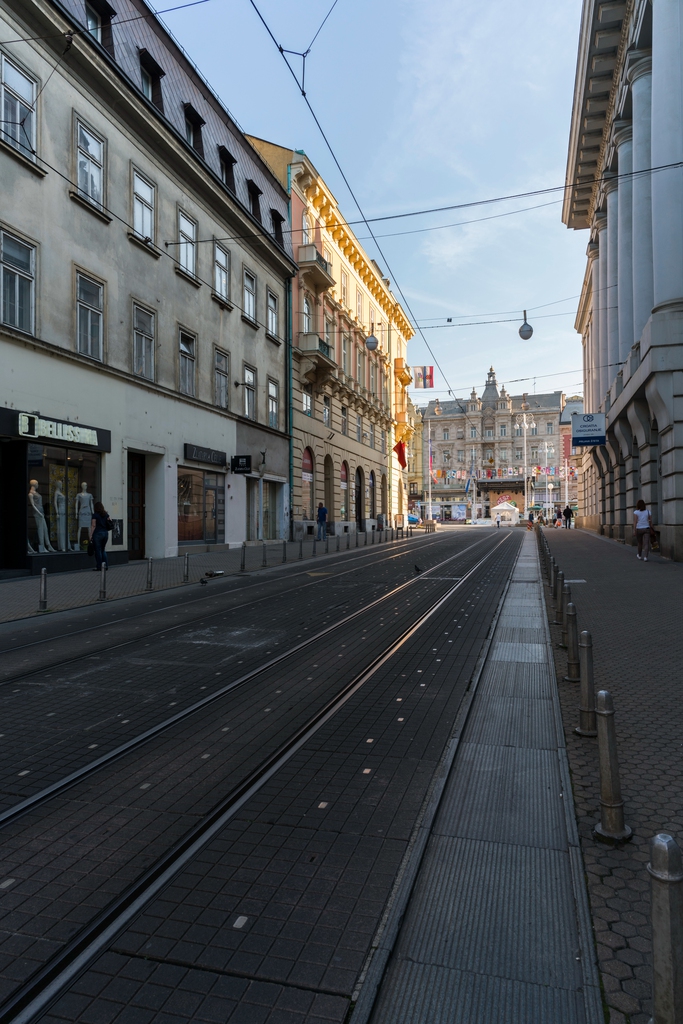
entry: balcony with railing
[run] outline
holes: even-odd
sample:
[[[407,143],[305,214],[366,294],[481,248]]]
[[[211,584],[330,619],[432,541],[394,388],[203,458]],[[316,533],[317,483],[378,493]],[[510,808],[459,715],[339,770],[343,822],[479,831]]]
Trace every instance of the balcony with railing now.
[[[298,263],[300,272],[307,277],[316,291],[323,291],[334,286],[335,281],[331,274],[329,265],[313,243],[302,245],[298,249]]]

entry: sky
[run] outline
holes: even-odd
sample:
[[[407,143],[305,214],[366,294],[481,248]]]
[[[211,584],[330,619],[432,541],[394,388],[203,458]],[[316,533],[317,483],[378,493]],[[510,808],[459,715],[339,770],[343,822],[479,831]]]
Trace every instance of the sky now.
[[[517,0],[363,0],[338,0],[306,59],[306,94],[365,215],[370,218],[467,203],[561,186],[564,182],[582,0]],[[573,324],[584,272],[587,232],[569,231],[561,222],[561,193],[372,223],[380,252],[363,224],[354,227],[367,252],[384,268],[412,321],[421,325],[433,356],[418,332],[408,346],[410,365],[437,365],[434,391],[413,391],[414,400],[466,396],[474,385],[480,394],[490,365],[512,393],[564,390],[567,395],[581,393],[581,344]],[[196,6],[161,16],[245,132],[306,152],[335,195],[348,221],[358,220],[358,210],[298,88],[249,0],[209,0]],[[305,51],[330,8],[333,0],[254,0],[276,39],[285,50]],[[535,333],[524,343],[518,334],[524,308]],[[446,318],[476,325],[446,327]],[[290,56],[293,66],[300,72],[301,57]]]

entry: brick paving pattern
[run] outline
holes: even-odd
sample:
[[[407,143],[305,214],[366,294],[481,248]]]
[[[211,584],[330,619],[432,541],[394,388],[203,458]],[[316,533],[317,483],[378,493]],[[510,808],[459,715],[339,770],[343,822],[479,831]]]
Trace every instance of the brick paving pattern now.
[[[592,633],[596,689],[609,689],[614,699],[622,791],[626,822],[634,831],[633,841],[615,850],[592,840],[591,829],[599,817],[599,778],[596,740],[577,737],[572,730],[578,723],[578,686],[562,681],[566,668],[566,654],[558,648],[560,629],[552,627],[564,724],[606,1009],[609,1024],[648,1024],[652,1010],[652,986],[649,876],[646,869],[649,838],[659,832],[668,832],[683,846],[683,709],[680,680],[683,657],[683,566],[652,554],[647,564],[636,559],[635,549],[578,531],[545,530],[552,553],[566,578],[587,582],[570,584],[578,616],[579,631],[587,629]]]

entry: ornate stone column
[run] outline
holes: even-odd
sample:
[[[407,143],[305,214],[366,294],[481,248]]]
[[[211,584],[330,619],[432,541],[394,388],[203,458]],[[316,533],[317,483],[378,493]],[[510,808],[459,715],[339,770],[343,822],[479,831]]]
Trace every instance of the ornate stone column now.
[[[619,364],[626,360],[634,341],[633,320],[632,201],[632,181],[631,177],[633,157],[632,127],[629,122],[616,122],[614,137],[617,150],[619,179],[618,200],[618,310]]]
[[[609,390],[618,371],[620,361],[619,357],[618,268],[618,252],[619,248],[618,227],[618,180],[616,175],[603,182],[606,195],[607,221],[607,289],[605,296],[605,302],[607,309],[607,361],[605,385],[604,391]]]
[[[653,0],[652,127],[652,168],[683,160],[683,63],[681,58],[683,51],[683,10],[680,0]],[[683,301],[683,166],[652,172],[652,218],[654,285],[654,308]]]
[[[631,84],[632,96],[632,127],[633,137],[632,160],[634,175],[632,185],[633,281],[633,321],[634,341],[638,342],[651,313],[654,302],[653,293],[652,216],[651,205],[651,175],[636,173],[651,166],[651,116],[652,60],[650,55],[634,51],[628,70],[628,79]]]
[[[597,242],[590,242],[587,248],[587,255],[591,269],[592,311],[588,334],[584,380],[584,387],[586,403],[585,412],[595,412],[599,404],[599,372],[598,368],[600,364],[599,343],[599,309],[598,305],[600,282],[600,250]]]
[[[596,408],[591,411],[596,412],[603,407],[607,384],[608,344],[607,305],[607,268],[608,264],[607,249],[607,217],[605,213],[596,214],[595,225],[598,237],[600,257],[598,261],[598,287],[596,291],[598,316],[598,343],[596,351],[596,375],[597,385]]]

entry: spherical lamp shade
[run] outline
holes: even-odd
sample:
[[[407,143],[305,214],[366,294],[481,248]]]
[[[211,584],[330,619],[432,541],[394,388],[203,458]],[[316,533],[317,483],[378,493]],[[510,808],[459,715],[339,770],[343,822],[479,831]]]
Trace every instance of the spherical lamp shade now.
[[[528,323],[526,318],[527,314],[525,309],[524,314],[524,322],[519,329],[519,335],[522,340],[527,341],[532,337],[533,333],[533,328]]]
[[[378,340],[374,335],[370,335],[366,340],[365,344],[367,350],[371,351],[375,351],[378,346]]]
[[[434,416],[438,416],[442,415],[443,411],[443,410],[438,399],[435,401],[434,412]]]

